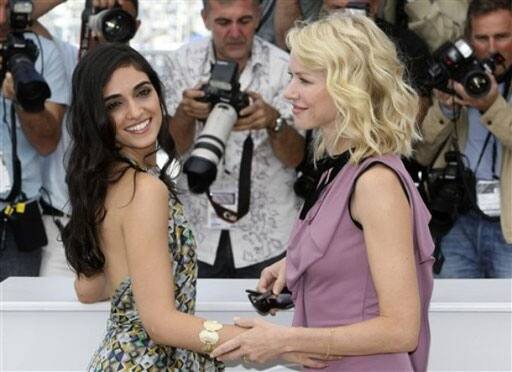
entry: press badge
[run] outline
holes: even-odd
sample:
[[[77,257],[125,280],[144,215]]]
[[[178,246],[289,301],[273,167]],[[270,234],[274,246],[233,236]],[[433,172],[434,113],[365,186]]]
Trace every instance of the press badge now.
[[[231,210],[236,211],[238,207],[238,193],[235,191],[211,191],[211,196],[214,201],[219,204],[226,208]],[[223,229],[228,230],[233,228],[233,224],[229,223],[218,217],[214,209],[210,203],[208,203],[207,214],[207,228],[212,229]]]
[[[476,186],[477,198],[477,202],[478,206],[486,215],[491,216],[500,216],[500,192],[499,181],[495,180],[479,180]]]
[[[4,153],[0,151],[0,193],[3,193],[11,191],[12,185],[7,167],[3,154]]]

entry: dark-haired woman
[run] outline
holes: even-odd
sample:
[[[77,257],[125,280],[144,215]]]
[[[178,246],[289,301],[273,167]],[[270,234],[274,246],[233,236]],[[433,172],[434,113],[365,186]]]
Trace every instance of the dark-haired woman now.
[[[111,298],[111,312],[105,337],[92,359],[88,370],[145,370],[214,371],[222,368],[218,363],[201,354],[241,332],[240,328],[194,317],[196,274],[195,243],[166,169],[174,157],[174,145],[168,130],[163,93],[158,76],[143,57],[126,45],[99,46],[83,59],[74,72],[70,127],[73,142],[67,175],[72,213],[63,235],[67,259],[76,272],[75,289],[80,301],[89,303]],[[170,158],[161,171],[156,164],[156,150],[164,150]]]

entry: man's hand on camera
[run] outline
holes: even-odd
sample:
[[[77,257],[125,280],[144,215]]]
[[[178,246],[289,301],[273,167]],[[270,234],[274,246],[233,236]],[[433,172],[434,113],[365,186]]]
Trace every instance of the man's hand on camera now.
[[[455,94],[449,93],[435,89],[433,89],[433,94],[437,99],[442,110],[450,112],[459,110],[461,106],[461,99]],[[452,90],[454,89],[454,81],[449,79],[448,84],[448,88]]]
[[[12,76],[10,72],[6,72],[4,80],[2,86],[2,93],[5,98],[10,100],[14,100],[15,99],[15,95],[14,84]]]
[[[252,101],[251,104],[240,111],[240,117],[233,127],[234,131],[250,130],[265,129],[274,125],[275,122],[280,115],[278,111],[270,105],[264,101],[261,95],[255,92],[248,91],[247,93],[250,97]]]
[[[454,85],[454,89],[457,94],[461,99],[458,99],[458,103],[464,106],[469,107],[473,107],[477,109],[482,113],[486,112],[489,108],[495,101],[499,94],[498,85],[493,75],[489,73],[488,74],[491,84],[489,92],[484,96],[477,98],[468,95],[465,90],[462,84],[455,82]]]
[[[186,115],[190,118],[201,120],[206,120],[209,114],[210,108],[210,104],[206,102],[202,102],[196,99],[204,96],[204,92],[196,87],[184,91],[182,96],[182,100],[179,107],[185,115]]]

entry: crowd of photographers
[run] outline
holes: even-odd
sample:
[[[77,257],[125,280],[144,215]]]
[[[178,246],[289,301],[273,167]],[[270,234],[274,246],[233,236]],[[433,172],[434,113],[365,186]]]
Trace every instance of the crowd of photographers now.
[[[414,159],[404,159],[432,214],[431,230],[436,242],[436,275],[443,278],[511,278],[512,272],[512,110],[510,87],[512,76],[512,6],[510,0],[436,1],[348,0],[205,0],[201,15],[212,36],[186,45],[167,56],[163,74],[172,133],[181,157],[184,172],[177,180],[185,208],[198,242],[199,277],[257,278],[261,270],[284,255],[290,230],[300,204],[313,191],[323,163],[315,165],[308,159],[308,144],[315,134],[298,132],[293,126],[290,105],[281,95],[288,81],[288,53],[283,49],[285,32],[299,19],[312,21],[331,11],[349,11],[367,14],[393,40],[409,73],[410,82],[422,99],[418,122],[423,135]],[[60,231],[67,221],[67,193],[65,179],[65,154],[70,141],[64,124],[70,89],[69,85],[77,58],[99,42],[129,42],[140,25],[137,0],[86,0],[79,50],[55,38],[35,19],[63,1],[0,0],[0,77],[2,81],[0,139],[0,281],[9,276],[72,275],[65,260]]]

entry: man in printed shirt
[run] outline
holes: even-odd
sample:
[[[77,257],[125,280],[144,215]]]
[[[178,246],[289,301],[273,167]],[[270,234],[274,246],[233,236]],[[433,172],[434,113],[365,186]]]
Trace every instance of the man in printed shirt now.
[[[179,184],[186,193],[181,195],[198,243],[199,277],[232,277],[243,278],[258,277],[261,269],[284,256],[286,244],[297,210],[298,202],[292,188],[295,177],[294,167],[302,161],[304,150],[304,139],[290,124],[290,105],[282,97],[282,92],[288,81],[288,54],[254,35],[260,19],[260,0],[204,0],[202,14],[203,21],[212,34],[211,38],[205,39],[185,45],[169,57],[165,70],[169,75],[163,79],[167,86],[168,107],[171,114],[171,131],[184,162],[189,155],[194,142],[202,128],[202,123],[208,116],[211,107],[208,103],[197,101],[204,93],[198,88],[209,80],[212,63],[218,60],[228,60],[238,62],[241,89],[251,97],[251,104],[243,109],[226,143],[225,155],[219,164],[216,181],[210,187],[213,197],[222,195],[233,200],[238,200],[238,178],[243,144],[250,132],[254,143],[251,178],[250,205],[248,214],[235,223],[226,223],[217,217],[205,195],[189,194],[185,178],[181,177]],[[236,205],[227,205],[232,209],[236,209]]]

